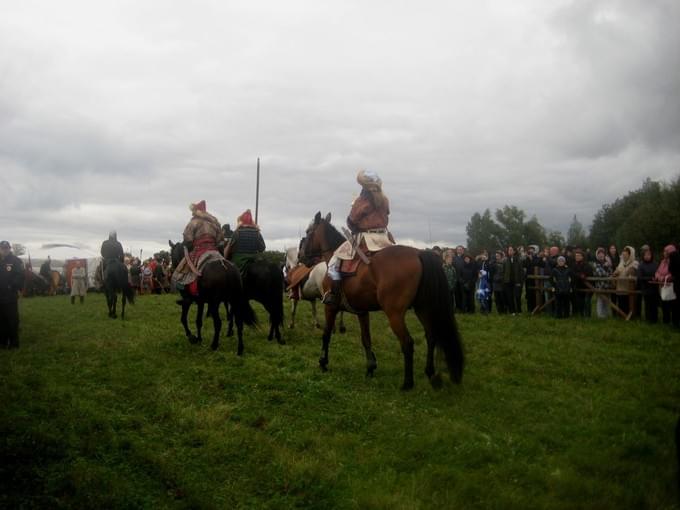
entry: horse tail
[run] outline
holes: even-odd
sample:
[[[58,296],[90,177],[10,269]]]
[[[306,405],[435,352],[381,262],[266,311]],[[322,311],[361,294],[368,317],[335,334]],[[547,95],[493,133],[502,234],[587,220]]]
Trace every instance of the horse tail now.
[[[268,274],[271,287],[271,295],[273,300],[270,304],[270,309],[271,325],[276,328],[283,326],[284,319],[283,302],[282,293],[285,288],[285,284],[282,272],[276,263],[271,263],[268,267]]]
[[[232,264],[229,266],[225,266],[227,269],[229,285],[228,286],[229,289],[225,298],[225,304],[230,303],[232,307],[234,315],[242,320],[245,325],[250,326],[256,325],[258,321],[254,311],[250,304],[246,294],[242,279],[236,266]]]
[[[422,310],[428,312],[423,315],[429,317],[430,328],[436,346],[443,351],[452,380],[458,384],[462,381],[464,362],[464,352],[456,324],[453,309],[453,305],[446,277],[442,267],[442,259],[434,253],[429,251],[420,251],[419,256],[422,267],[422,274],[414,305],[415,311]]]

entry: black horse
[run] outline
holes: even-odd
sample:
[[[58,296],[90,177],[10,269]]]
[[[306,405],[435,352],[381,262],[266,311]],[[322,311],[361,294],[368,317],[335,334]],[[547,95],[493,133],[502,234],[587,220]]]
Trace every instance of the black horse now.
[[[245,292],[248,300],[255,300],[263,305],[269,315],[270,328],[268,338],[269,342],[275,337],[279,344],[285,344],[280,331],[283,324],[283,291],[285,287],[282,271],[277,263],[258,257],[244,267],[242,275]],[[233,313],[228,308],[227,315],[229,324],[227,333],[230,337],[233,333]]]
[[[190,343],[196,344],[202,342],[201,331],[205,304],[208,304],[208,312],[212,317],[214,325],[214,334],[211,349],[216,350],[219,345],[219,336],[222,324],[218,309],[221,303],[233,311],[236,321],[238,340],[237,355],[243,355],[243,324],[250,326],[257,324],[256,318],[253,310],[246,299],[240,274],[235,265],[228,261],[215,261],[207,263],[202,269],[201,275],[198,279],[198,296],[194,296],[185,291],[181,291],[182,301],[182,307],[181,322]],[[175,243],[169,242],[173,267],[177,267],[184,256],[184,246],[181,242]],[[198,309],[196,317],[197,336],[193,335],[188,327],[187,318],[189,308],[193,302],[197,303]]]
[[[108,317],[116,319],[117,294],[122,292],[122,302],[121,319],[124,319],[126,300],[134,305],[134,290],[129,284],[127,268],[120,260],[107,260],[104,271],[103,284],[107,302],[108,310]]]

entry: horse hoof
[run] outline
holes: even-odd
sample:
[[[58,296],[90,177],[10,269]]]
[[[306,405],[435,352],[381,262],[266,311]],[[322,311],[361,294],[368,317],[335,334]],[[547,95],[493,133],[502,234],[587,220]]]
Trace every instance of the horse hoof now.
[[[430,382],[434,390],[435,389],[441,389],[443,385],[443,381],[440,373],[437,373],[430,377]]]
[[[292,329],[290,330],[294,329],[294,324],[291,323],[288,327],[288,329]]]
[[[189,343],[194,344],[200,343],[199,342],[198,338],[194,335],[187,336]]]
[[[339,327],[339,332],[342,334],[346,333],[346,327],[343,325]]]
[[[320,330],[324,328],[320,325],[322,324],[316,323],[315,326],[316,329],[320,329]]]
[[[273,335],[269,335],[267,338],[269,342],[270,340],[270,343],[273,339]]]
[[[372,378],[374,374],[374,369],[372,368],[368,368],[366,373],[366,377],[368,378]]]
[[[319,362],[320,370],[321,368],[322,372],[327,372],[328,368],[327,369],[328,363],[328,361],[323,359],[320,359]]]
[[[278,344],[281,345],[286,345],[285,339],[284,341],[282,338],[278,338],[277,341]]]
[[[211,346],[211,350],[216,351],[218,348],[218,344],[216,343],[212,343]]]
[[[233,333],[234,335],[233,331],[227,331],[227,332],[226,336],[229,337],[233,337]]]

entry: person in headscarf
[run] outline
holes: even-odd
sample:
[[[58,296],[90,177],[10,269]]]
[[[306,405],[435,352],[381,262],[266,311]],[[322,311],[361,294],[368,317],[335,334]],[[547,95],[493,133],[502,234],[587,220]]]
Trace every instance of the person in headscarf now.
[[[389,201],[382,191],[382,181],[376,172],[364,170],[360,170],[357,176],[357,181],[362,187],[360,194],[353,202],[347,221],[348,227],[354,237],[354,243],[347,241],[338,248],[331,258],[328,265],[328,275],[331,280],[331,288],[324,296],[323,303],[335,306],[339,305],[339,299],[341,280],[340,265],[342,260],[352,260],[355,255],[355,245],[366,251],[377,251],[393,244],[393,239],[387,229],[390,211]]]
[[[669,263],[672,257],[676,252],[676,247],[672,244],[668,244],[663,251],[663,256],[655,273],[655,280],[660,288],[664,283],[673,283],[674,279],[671,273]],[[662,316],[662,320],[664,324],[674,323],[675,324],[680,322],[680,301],[677,296],[675,300],[667,301],[661,300]]]
[[[258,226],[253,220],[251,210],[247,208],[237,219],[237,227],[234,231],[232,236],[225,248],[225,258],[234,262],[241,272],[248,264],[253,261],[258,254],[264,252],[266,248],[265,242]]]
[[[630,310],[630,300],[629,295],[631,290],[635,289],[635,280],[637,273],[638,263],[635,257],[635,249],[630,246],[625,246],[621,252],[619,263],[612,275],[617,278],[616,285],[617,303],[622,312],[628,314]]]

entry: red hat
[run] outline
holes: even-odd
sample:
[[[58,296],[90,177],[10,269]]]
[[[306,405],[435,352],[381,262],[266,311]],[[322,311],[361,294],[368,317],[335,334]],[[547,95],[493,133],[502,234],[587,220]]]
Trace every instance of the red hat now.
[[[237,219],[238,224],[240,225],[251,226],[255,226],[250,209],[248,209],[242,213]]]
[[[206,212],[206,204],[205,200],[201,200],[201,201],[197,203],[191,204],[190,208],[192,212],[198,211],[205,212]]]

